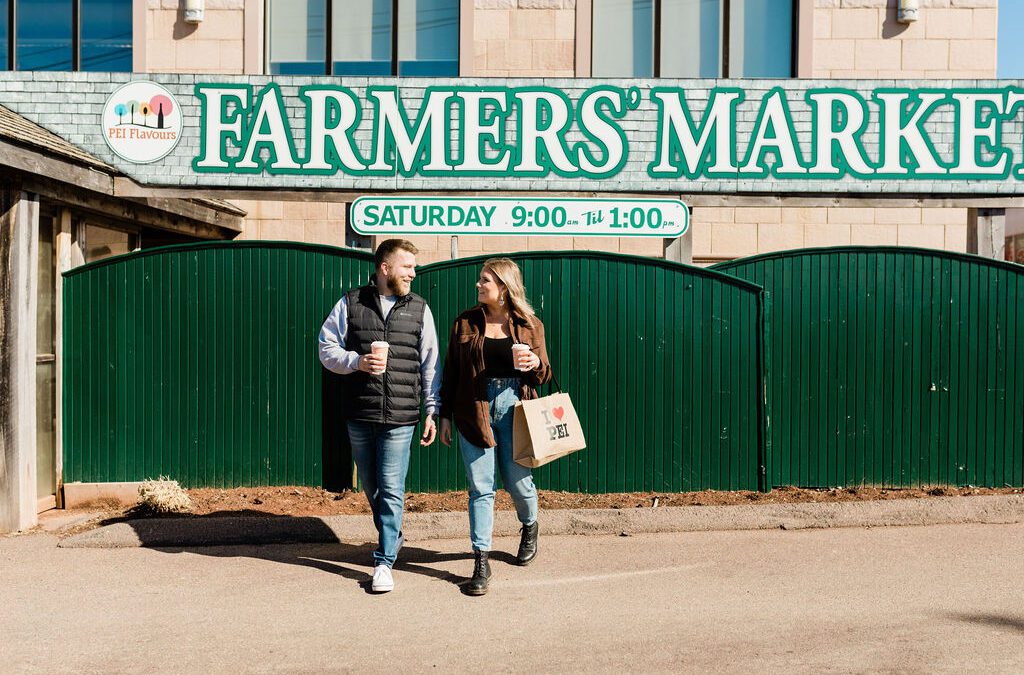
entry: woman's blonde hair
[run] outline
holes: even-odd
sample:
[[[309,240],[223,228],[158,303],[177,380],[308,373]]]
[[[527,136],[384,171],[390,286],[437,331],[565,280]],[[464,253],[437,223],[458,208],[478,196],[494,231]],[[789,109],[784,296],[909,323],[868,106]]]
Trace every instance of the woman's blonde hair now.
[[[491,273],[505,288],[507,292],[506,299],[510,306],[509,310],[524,319],[530,319],[536,315],[526,296],[525,287],[520,269],[514,261],[508,258],[491,258],[484,262],[483,269]]]

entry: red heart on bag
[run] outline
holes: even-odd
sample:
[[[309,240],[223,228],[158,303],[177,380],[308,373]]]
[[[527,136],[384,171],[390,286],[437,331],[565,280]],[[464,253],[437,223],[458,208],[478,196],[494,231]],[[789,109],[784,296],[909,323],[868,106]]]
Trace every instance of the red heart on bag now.
[[[552,409],[552,414],[560,420],[563,418],[564,412],[564,407],[557,407]]]

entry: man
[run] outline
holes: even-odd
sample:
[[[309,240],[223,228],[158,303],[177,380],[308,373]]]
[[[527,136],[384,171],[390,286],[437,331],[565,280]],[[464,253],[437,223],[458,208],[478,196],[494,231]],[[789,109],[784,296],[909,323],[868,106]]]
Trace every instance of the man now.
[[[354,461],[371,508],[379,544],[373,554],[374,568],[371,590],[386,593],[394,588],[392,568],[403,542],[402,529],[405,483],[415,425],[420,421],[421,396],[427,413],[420,445],[431,445],[436,435],[435,415],[439,406],[439,348],[434,319],[424,299],[409,290],[415,274],[417,248],[409,241],[390,238],[379,245],[375,253],[376,272],[367,285],[351,290],[342,297],[324,323],[319,336],[319,357],[324,367],[343,376],[344,408]],[[379,340],[390,344],[386,355],[371,353],[371,344]]]

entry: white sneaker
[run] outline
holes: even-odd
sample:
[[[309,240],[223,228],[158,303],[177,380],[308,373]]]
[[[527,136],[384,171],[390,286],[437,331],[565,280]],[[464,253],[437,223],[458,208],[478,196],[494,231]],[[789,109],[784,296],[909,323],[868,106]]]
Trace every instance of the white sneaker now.
[[[394,587],[394,583],[391,568],[386,565],[381,564],[376,566],[374,570],[371,589],[375,592],[380,592],[380,593],[392,591]]]

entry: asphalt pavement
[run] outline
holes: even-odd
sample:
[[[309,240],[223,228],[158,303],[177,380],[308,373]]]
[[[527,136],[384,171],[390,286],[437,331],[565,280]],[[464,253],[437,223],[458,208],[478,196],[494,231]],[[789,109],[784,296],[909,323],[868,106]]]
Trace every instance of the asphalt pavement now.
[[[262,672],[761,672],[810,673],[833,672],[1021,672],[1024,652],[1024,524],[996,525],[965,524],[910,527],[722,531],[584,536],[542,535],[539,559],[526,569],[511,564],[516,538],[497,538],[491,593],[478,599],[459,593],[473,566],[466,539],[408,540],[395,571],[396,591],[379,596],[369,593],[370,545],[353,543],[177,548],[60,548],[54,534],[38,533],[0,539],[0,671],[33,673]]]
[[[464,514],[410,514],[392,593],[375,596],[369,589],[372,529],[366,516],[294,526],[290,519],[168,520],[148,531],[139,522],[61,539],[60,530],[74,524],[69,516],[44,518],[49,529],[0,539],[0,673],[242,672],[750,672],[1023,672],[1024,660],[1024,500],[1003,496],[851,503],[544,513],[538,560],[526,569],[513,565],[515,523],[502,516],[497,527],[491,592],[476,599],[459,591],[473,570]],[[313,542],[209,545],[225,537],[254,542],[269,531],[285,538],[305,530]]]

